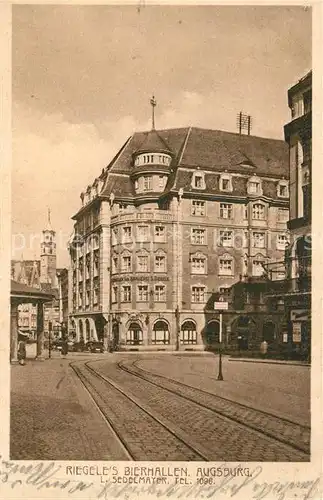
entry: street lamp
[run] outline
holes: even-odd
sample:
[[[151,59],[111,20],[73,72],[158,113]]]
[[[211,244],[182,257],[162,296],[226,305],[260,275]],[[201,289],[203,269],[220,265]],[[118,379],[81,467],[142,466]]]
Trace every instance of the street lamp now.
[[[219,296],[218,301],[214,302],[214,309],[220,311],[219,315],[220,324],[219,325],[219,345],[220,343],[219,352],[219,367],[217,379],[219,381],[223,381],[222,364],[222,342],[223,320],[222,313],[221,311],[229,309],[228,308],[228,302],[224,301],[223,297]]]

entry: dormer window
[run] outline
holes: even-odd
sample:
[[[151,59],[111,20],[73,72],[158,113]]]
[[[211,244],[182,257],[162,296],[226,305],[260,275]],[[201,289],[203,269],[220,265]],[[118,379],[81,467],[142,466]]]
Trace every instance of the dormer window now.
[[[248,181],[248,187],[247,185],[248,194],[255,195],[262,195],[262,186],[261,179],[255,176],[252,176]]]
[[[232,179],[231,175],[227,174],[222,174],[220,177],[220,181],[219,186],[221,191],[230,192],[233,190],[232,185]]]
[[[192,181],[191,186],[195,189],[205,189],[205,184],[204,173],[202,172],[195,172],[192,177]]]
[[[277,196],[283,198],[288,198],[289,196],[289,188],[288,181],[279,181],[279,182],[277,186]]]

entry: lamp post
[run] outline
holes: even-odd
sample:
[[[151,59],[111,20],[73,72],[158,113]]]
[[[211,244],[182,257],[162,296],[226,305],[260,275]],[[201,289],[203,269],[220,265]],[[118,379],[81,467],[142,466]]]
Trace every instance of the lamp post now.
[[[48,326],[48,353],[50,359],[51,357],[51,337],[52,327],[52,323],[53,322],[49,321]]]
[[[219,315],[220,324],[219,325],[219,345],[220,343],[219,352],[219,367],[217,379],[219,381],[223,381],[222,362],[222,341],[223,321],[223,317],[222,312],[220,312]],[[228,302],[224,301],[223,297],[218,297],[218,301],[214,302],[214,309],[220,311],[227,310],[228,308]]]

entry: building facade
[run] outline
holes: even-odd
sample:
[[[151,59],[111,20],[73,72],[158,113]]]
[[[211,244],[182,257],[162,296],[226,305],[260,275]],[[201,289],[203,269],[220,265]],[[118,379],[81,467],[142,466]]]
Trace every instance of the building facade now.
[[[66,282],[68,274],[67,269],[57,269],[56,254],[56,243],[55,238],[56,234],[51,225],[50,218],[49,213],[46,227],[42,232],[42,237],[40,251],[40,260],[24,260],[18,261],[14,259],[11,263],[11,278],[18,283],[24,284],[44,292],[48,292],[52,296],[52,300],[46,301],[43,306],[44,312],[44,329],[46,336],[51,331],[53,336],[57,336],[61,335],[61,328],[62,322],[68,320],[67,301],[67,286]],[[37,317],[37,304],[24,302],[18,306],[18,328],[29,333],[34,339],[36,335]]]
[[[282,260],[288,239],[287,221],[289,214],[288,147],[283,141],[196,128],[182,128],[134,134],[130,137],[109,165],[86,191],[81,194],[81,208],[75,216],[74,236],[70,240],[72,309],[70,319],[77,338],[103,340],[106,347],[124,349],[204,349],[216,336],[218,329],[218,315],[209,303],[218,292],[225,298],[233,284],[243,277],[262,277],[265,263]],[[232,309],[225,316],[225,337],[229,345],[238,344],[231,327],[238,318],[236,311]]]
[[[311,347],[311,253],[312,249],[311,240],[311,209],[312,148],[312,72],[309,72],[295,85],[288,90],[288,102],[291,112],[291,121],[284,126],[285,138],[289,148],[290,190],[290,219],[287,224],[290,231],[290,244],[286,252],[284,263],[287,279],[281,283],[273,282],[269,296],[274,300],[278,299],[285,304],[286,318],[286,323],[282,336],[282,342],[287,355],[309,359]]]

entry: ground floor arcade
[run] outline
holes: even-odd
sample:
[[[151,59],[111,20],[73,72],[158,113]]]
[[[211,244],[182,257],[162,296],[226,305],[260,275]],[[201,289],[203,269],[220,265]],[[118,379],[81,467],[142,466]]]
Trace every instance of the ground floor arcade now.
[[[202,350],[219,347],[220,335],[220,313],[212,311],[181,311],[139,312],[133,311],[108,314],[82,314],[71,316],[71,330],[76,341],[85,341],[98,340],[103,342],[107,350]],[[262,312],[256,313],[246,313],[229,310],[222,313],[222,346],[229,351],[258,350],[262,341],[266,340],[269,345],[275,345],[283,342],[282,329],[284,322],[284,316],[282,312],[271,314]]]

